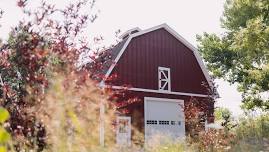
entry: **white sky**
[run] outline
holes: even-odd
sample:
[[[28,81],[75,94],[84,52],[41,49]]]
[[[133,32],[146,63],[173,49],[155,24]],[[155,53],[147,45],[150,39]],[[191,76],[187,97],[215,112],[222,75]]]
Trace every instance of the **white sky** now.
[[[195,46],[197,45],[196,40],[196,34],[201,34],[205,32],[221,34],[224,30],[220,28],[220,19],[223,9],[224,0],[97,0],[95,8],[95,12],[98,12],[98,17],[96,21],[88,26],[87,33],[92,37],[101,35],[109,44],[115,41],[115,32],[119,29],[123,32],[131,28],[138,27],[142,29],[146,29],[163,23],[167,23],[171,27],[187,40]],[[222,80],[217,80],[218,87],[218,91],[221,97],[217,102],[216,106],[227,107],[232,111],[234,115],[238,115],[242,113],[239,106],[241,99],[241,95],[236,90],[236,85],[231,86]],[[0,0],[0,8],[5,11],[4,15],[0,22],[2,26],[0,29],[0,38],[6,38],[11,26],[15,26],[22,17],[20,10],[16,8],[16,0]],[[57,0],[56,3],[62,5],[68,1],[66,0]]]

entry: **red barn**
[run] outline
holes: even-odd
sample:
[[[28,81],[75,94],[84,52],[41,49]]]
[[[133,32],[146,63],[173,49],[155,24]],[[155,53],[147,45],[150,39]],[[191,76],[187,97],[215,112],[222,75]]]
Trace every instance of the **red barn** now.
[[[134,126],[144,133],[145,140],[149,140],[157,133],[168,134],[176,138],[185,136],[185,130],[188,130],[185,120],[186,112],[184,108],[188,102],[200,102],[207,106],[203,111],[207,118],[212,117],[214,109],[214,103],[209,101],[209,89],[213,88],[212,82],[205,66],[195,47],[194,47],[166,24],[164,24],[145,30],[141,30],[137,28],[128,31],[122,35],[122,41],[118,43],[115,47],[111,49],[112,58],[115,64],[110,64],[105,71],[106,78],[112,75],[117,75],[117,79],[114,81],[103,80],[100,86],[105,87],[110,86],[112,89],[119,90],[123,89],[122,85],[128,85],[125,96],[121,100],[126,100],[133,98],[138,99],[138,102],[128,104],[127,108],[129,112],[126,115],[131,117],[132,126]],[[197,100],[190,100],[194,98]]]

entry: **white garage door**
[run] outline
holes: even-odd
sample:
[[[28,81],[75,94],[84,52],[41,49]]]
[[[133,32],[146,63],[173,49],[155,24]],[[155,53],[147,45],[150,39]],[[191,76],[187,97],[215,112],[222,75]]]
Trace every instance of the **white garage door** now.
[[[159,98],[145,97],[144,101],[145,119],[145,139],[147,143],[156,137],[164,136],[173,140],[177,139],[181,139],[185,137],[185,128],[184,105],[184,101],[182,100]]]

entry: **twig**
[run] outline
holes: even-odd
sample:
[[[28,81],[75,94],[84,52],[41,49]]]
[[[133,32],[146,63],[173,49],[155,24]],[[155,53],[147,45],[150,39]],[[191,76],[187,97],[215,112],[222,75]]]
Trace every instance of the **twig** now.
[[[3,87],[4,85],[1,74],[0,72],[0,83]]]

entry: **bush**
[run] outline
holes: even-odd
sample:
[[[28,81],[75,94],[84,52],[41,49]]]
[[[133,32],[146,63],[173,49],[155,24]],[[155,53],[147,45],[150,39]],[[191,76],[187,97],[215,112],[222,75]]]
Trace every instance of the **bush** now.
[[[232,150],[235,151],[269,151],[269,116],[268,114],[264,114],[255,118],[249,116],[245,118],[241,118],[237,126],[234,131],[236,135],[236,144],[233,145]]]
[[[6,130],[4,127],[5,122],[9,119],[9,114],[7,110],[1,107],[0,108],[0,152],[6,152],[8,148],[10,141],[10,135]]]
[[[196,147],[196,150],[203,151],[208,151],[212,152],[219,151],[243,152],[247,151],[249,152],[264,151],[269,151],[269,115],[265,114],[255,118],[248,116],[239,120],[235,126],[230,129],[216,130],[210,130],[207,132],[200,132],[197,139],[189,138],[189,142],[192,146]]]
[[[238,126],[235,130],[238,138],[240,139],[255,138],[259,139],[264,138],[269,138],[269,115],[264,114],[256,118],[250,117],[245,118],[241,118],[241,119],[239,122]]]
[[[210,130],[207,132],[202,132],[199,137],[198,148],[199,150],[204,151],[211,151],[209,152],[218,151],[222,151],[229,150],[234,141],[235,137],[236,136],[232,133],[229,133],[223,130]]]
[[[38,109],[37,116],[42,122],[44,124],[47,134],[46,140],[47,144],[46,151],[64,152],[69,151],[73,152],[92,151],[96,151],[96,149],[101,149],[99,142],[99,131],[100,101],[106,101],[106,96],[102,95],[101,91],[96,86],[94,82],[86,78],[85,81],[81,81],[80,75],[75,73],[71,73],[67,76],[63,76],[63,74],[55,74],[50,81],[51,85],[46,94],[45,100],[40,105]],[[107,127],[106,134],[106,147],[113,147],[114,140],[113,137],[115,136],[112,128],[112,122],[114,119],[114,111],[112,108],[108,108],[108,102],[105,102],[106,107],[105,116],[105,126]]]

